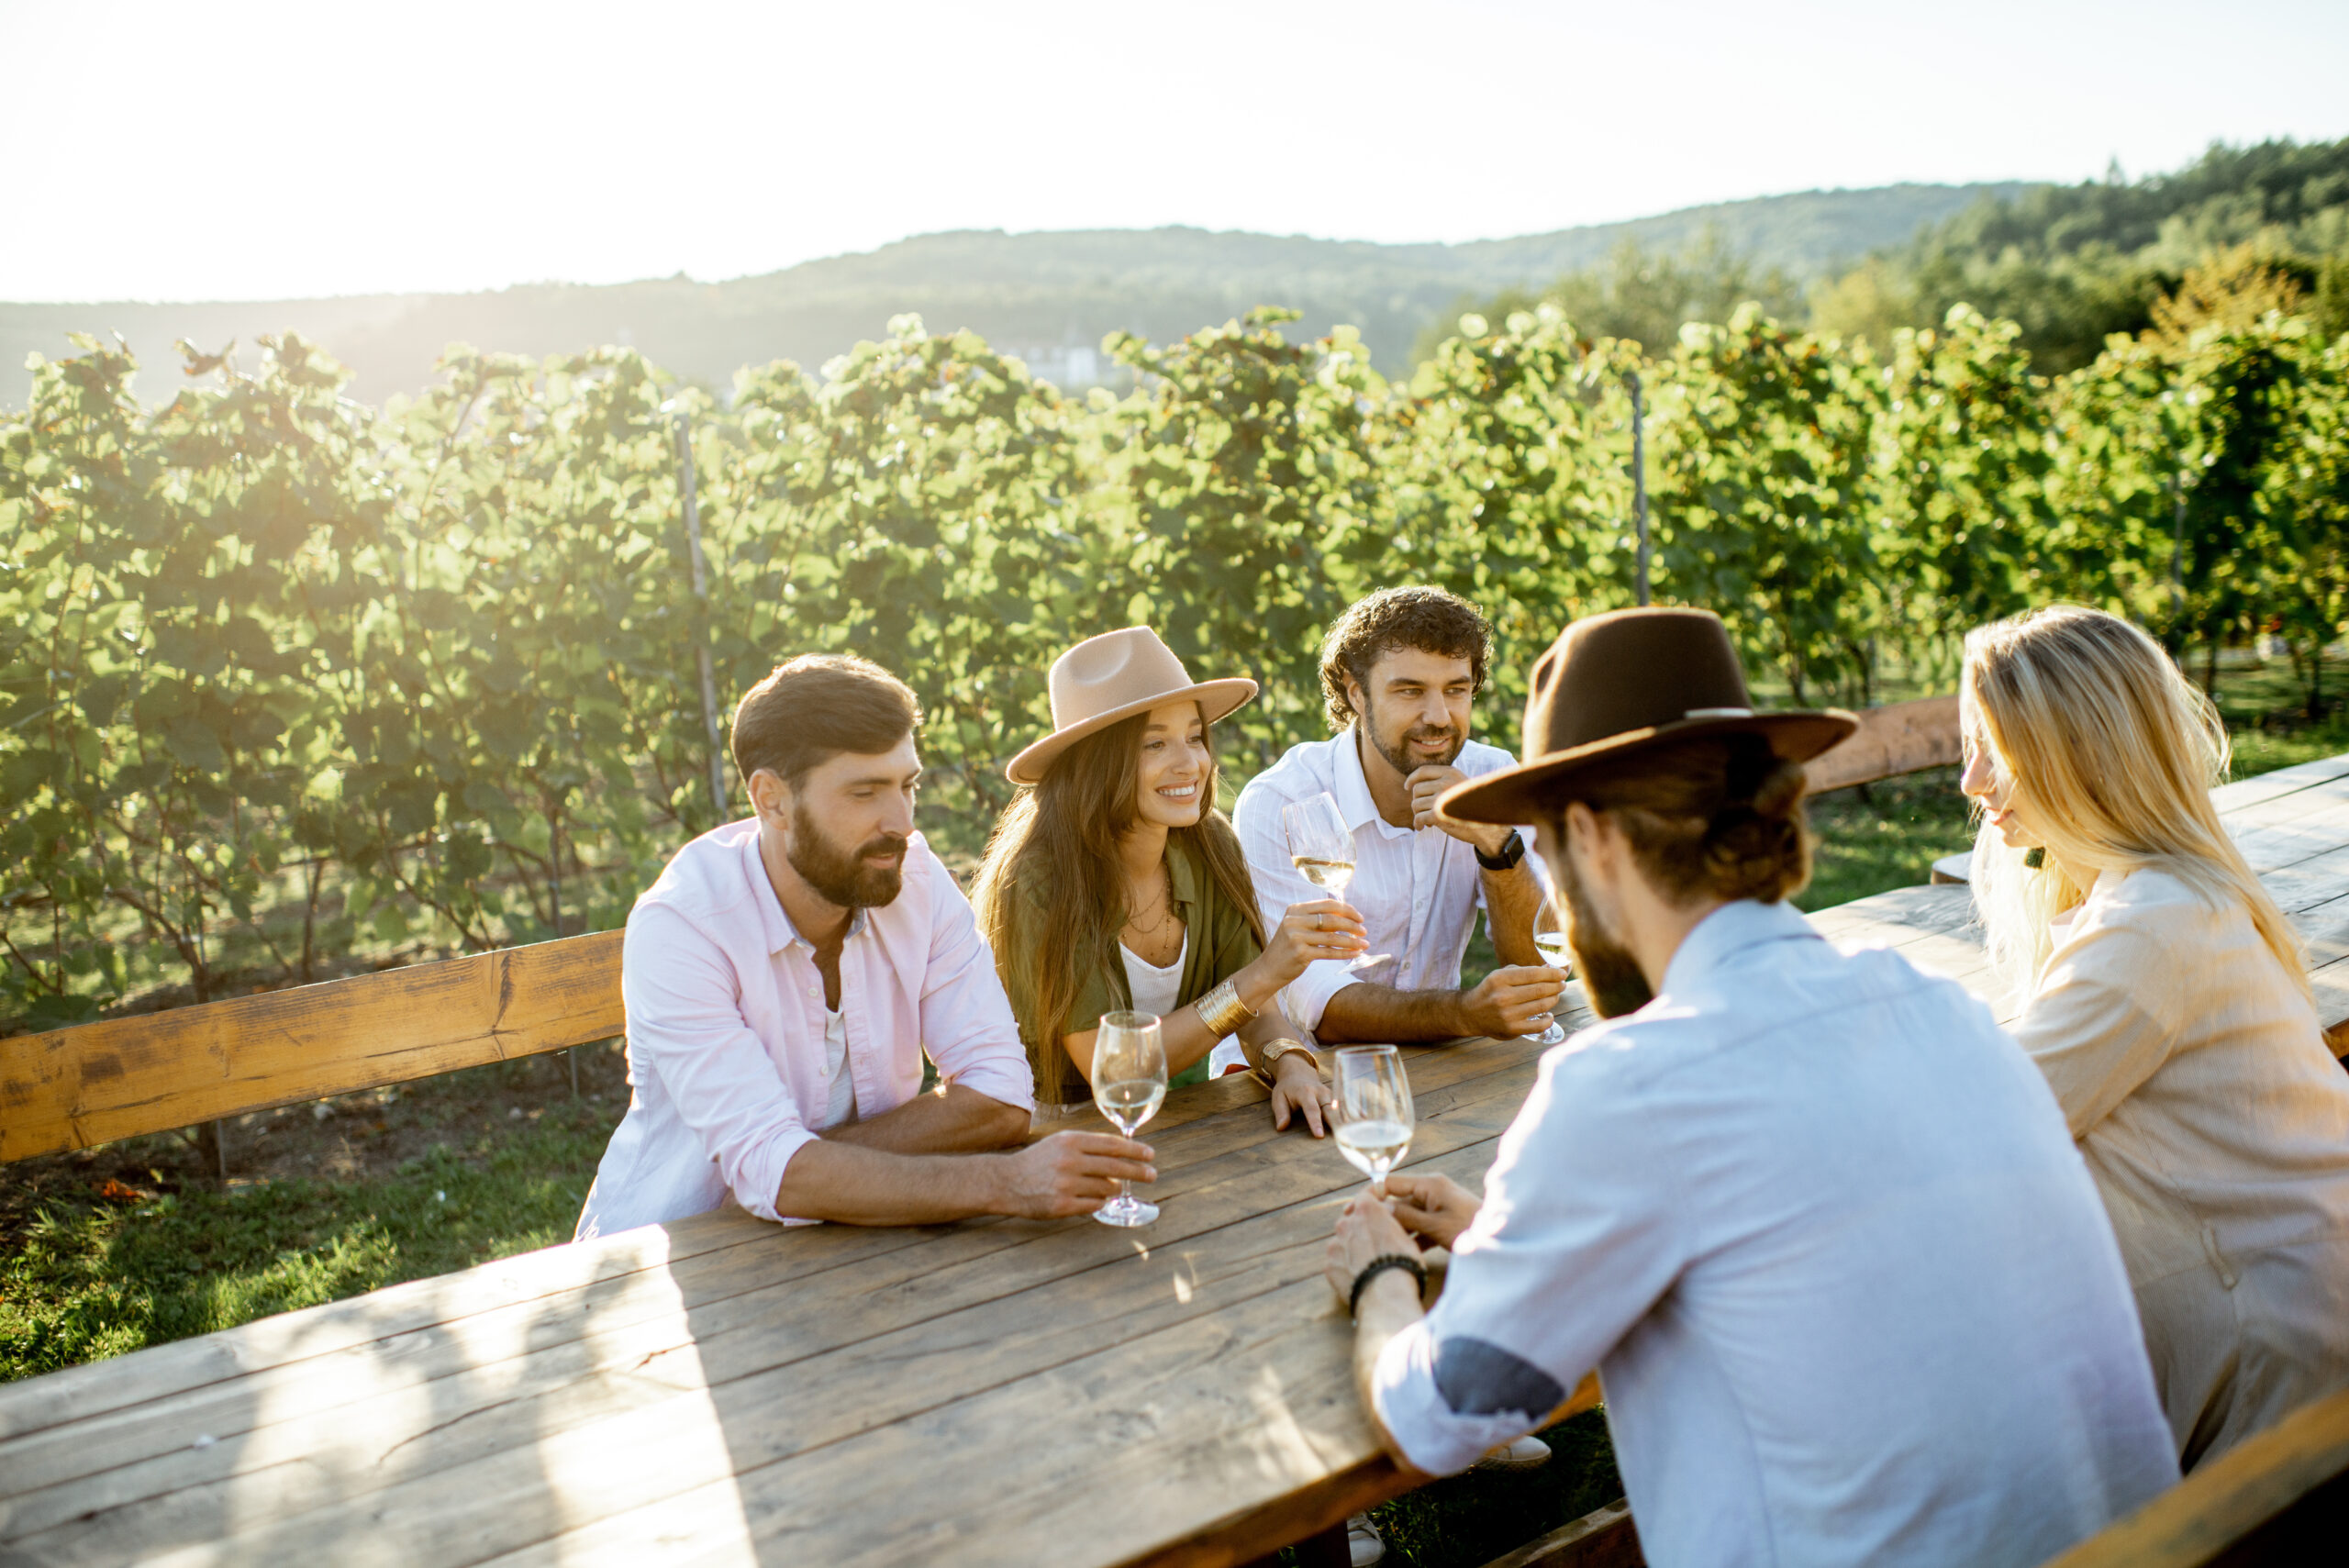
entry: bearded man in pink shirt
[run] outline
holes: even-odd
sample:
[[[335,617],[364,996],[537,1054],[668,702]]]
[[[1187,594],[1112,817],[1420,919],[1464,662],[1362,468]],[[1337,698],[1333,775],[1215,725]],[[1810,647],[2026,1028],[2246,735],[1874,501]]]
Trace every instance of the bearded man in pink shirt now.
[[[732,751],[755,813],[685,844],[630,913],[622,962],[632,1101],[604,1157],[577,1226],[580,1240],[708,1211],[730,1199],[762,1219],[886,1225],[939,1223],[983,1213],[1049,1218],[1092,1213],[1126,1180],[1153,1180],[1150,1148],[1115,1135],[1064,1131],[1023,1148],[1034,1103],[1032,1074],[989,948],[953,878],[913,828],[919,713],[911,691],[879,666],[856,658],[809,655],[785,662],[745,695],[733,717]],[[925,1054],[938,1067],[939,1089],[923,1093]]]

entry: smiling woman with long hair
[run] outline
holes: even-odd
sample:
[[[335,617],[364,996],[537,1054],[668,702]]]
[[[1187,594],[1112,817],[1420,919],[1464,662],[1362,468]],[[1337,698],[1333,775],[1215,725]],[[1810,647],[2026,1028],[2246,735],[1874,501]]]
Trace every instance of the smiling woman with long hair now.
[[[1172,1083],[1204,1082],[1212,1047],[1236,1031],[1249,1063],[1271,1087],[1276,1125],[1299,1113],[1319,1137],[1328,1099],[1316,1061],[1275,1006],[1279,992],[1316,958],[1352,957],[1362,951],[1360,921],[1346,905],[1330,900],[1294,906],[1267,940],[1244,860],[1228,818],[1213,806],[1217,780],[1210,724],[1252,698],[1255,683],[1239,678],[1193,684],[1177,658],[1146,628],[1092,638],[1055,662],[1050,682],[1056,728],[1010,764],[1012,782],[1030,786],[1007,809],[992,839],[974,896],[1035,1070],[1040,1103],[1063,1106],[1088,1101],[1093,1043],[1101,1014],[1130,1007],[1158,1015]]]
[[[2221,825],[2208,791],[2225,775],[2229,743],[2214,708],[2144,632],[2102,611],[2058,606],[1981,628],[1968,637],[1961,703],[1966,760],[1963,786],[1985,814],[1973,874],[1995,970],[2023,1000],[2011,1029],[2047,1075],[2101,1192],[2130,1273],[2153,1366],[2183,1462],[2189,1466],[2349,1380],[2349,1081],[2323,1041],[2298,936]]]

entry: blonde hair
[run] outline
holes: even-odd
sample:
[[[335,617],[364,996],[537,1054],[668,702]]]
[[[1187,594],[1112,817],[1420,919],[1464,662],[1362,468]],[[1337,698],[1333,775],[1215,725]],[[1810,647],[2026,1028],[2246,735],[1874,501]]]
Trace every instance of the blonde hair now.
[[[1987,929],[1994,975],[2019,996],[2034,985],[2053,947],[2048,922],[2087,896],[2065,867],[2090,873],[2154,868],[2175,877],[2218,907],[2240,904],[2285,971],[2306,995],[2310,989],[2299,938],[2226,832],[2208,792],[2226,777],[2229,740],[2213,705],[2146,633],[2118,617],[2083,606],[2057,605],[1977,628],[1966,638],[1961,706],[1968,754],[1985,747],[2046,848],[2043,864],[2036,871],[1985,821],[1973,857],[1976,904]]]

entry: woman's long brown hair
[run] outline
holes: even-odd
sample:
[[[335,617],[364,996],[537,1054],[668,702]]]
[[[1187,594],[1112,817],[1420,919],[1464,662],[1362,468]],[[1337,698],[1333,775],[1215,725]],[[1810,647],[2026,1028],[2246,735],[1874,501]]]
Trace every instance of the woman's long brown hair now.
[[[1082,964],[1114,961],[1118,933],[1130,917],[1118,840],[1138,820],[1139,751],[1150,716],[1141,713],[1077,741],[1052,762],[1039,784],[1021,793],[1006,810],[993,835],[973,894],[976,914],[1019,1012],[1018,1022],[1042,1092],[1058,1085],[1065,1059],[1062,1028],[1076,997]],[[1209,769],[1201,781],[1204,809],[1198,823],[1169,831],[1169,852],[1178,841],[1190,847],[1224,896],[1238,906],[1261,943],[1264,934],[1252,884],[1235,831],[1214,802],[1219,780],[1211,724],[1205,730]],[[1026,984],[1010,984],[1016,973]]]

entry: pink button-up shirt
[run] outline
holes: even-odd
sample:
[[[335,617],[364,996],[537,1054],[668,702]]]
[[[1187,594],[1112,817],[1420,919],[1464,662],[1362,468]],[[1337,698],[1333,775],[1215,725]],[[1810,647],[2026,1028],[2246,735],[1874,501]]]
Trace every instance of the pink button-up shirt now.
[[[829,1100],[823,985],[811,944],[796,930],[776,897],[760,854],[758,823],[753,818],[727,825],[686,844],[637,902],[628,922],[622,976],[633,1099],[604,1157],[577,1225],[579,1240],[717,1209],[729,1193],[751,1215],[777,1220],[774,1201],[787,1163],[822,1128]],[[1032,1074],[988,946],[952,877],[916,833],[907,847],[901,894],[889,905],[859,913],[840,954],[841,1004],[859,1115],[870,1118],[906,1103],[921,1090],[925,1050],[943,1078],[1025,1110],[1034,1108]]]

